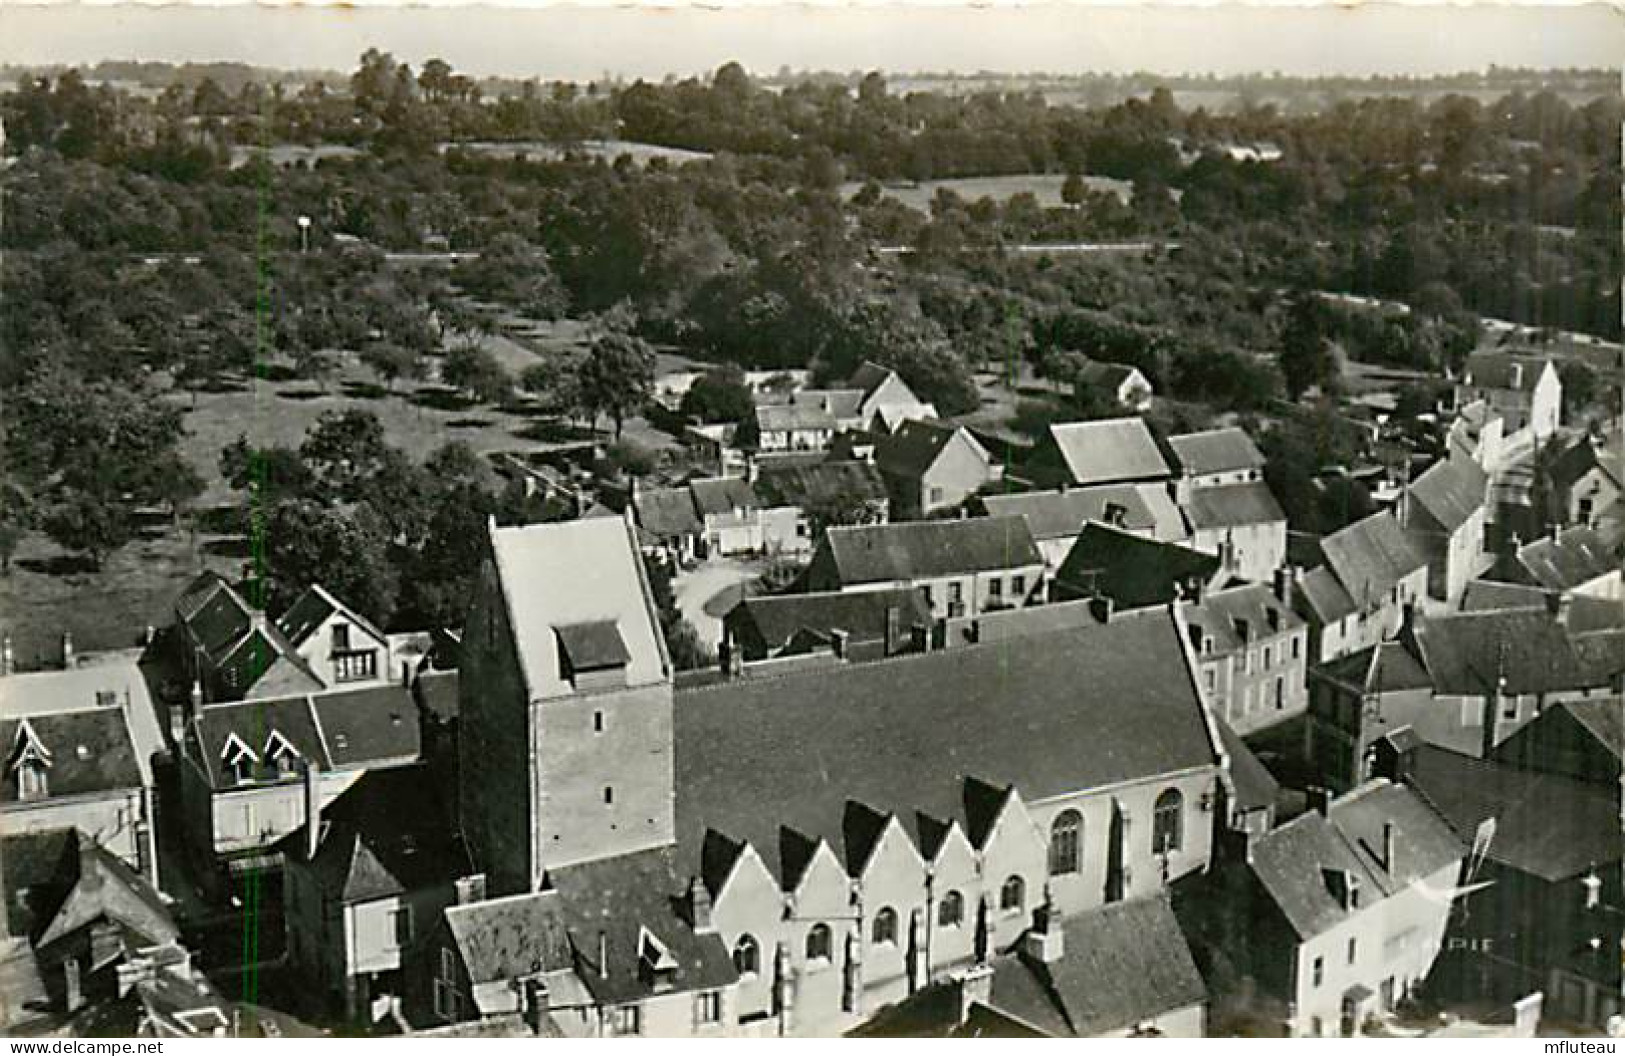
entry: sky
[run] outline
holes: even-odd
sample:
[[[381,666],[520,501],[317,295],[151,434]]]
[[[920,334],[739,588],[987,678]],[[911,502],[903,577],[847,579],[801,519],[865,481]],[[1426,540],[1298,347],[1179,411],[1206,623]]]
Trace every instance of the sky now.
[[[466,4],[453,7],[302,6],[28,2],[0,0],[0,64],[86,63],[108,58],[183,61],[235,60],[282,68],[350,70],[362,50],[374,45],[415,66],[436,55],[468,73],[581,80],[608,75],[651,78],[705,72],[731,59],[760,74],[780,69],[919,71],[1234,73],[1271,70],[1291,74],[1428,74],[1501,66],[1618,68],[1625,55],[1625,9],[1582,3],[1545,5],[1349,3],[1339,6],[1207,4],[1192,6],[1089,2],[1038,2],[1015,5],[859,1],[794,5],[732,0],[702,6],[671,0],[662,9],[615,6],[500,7]]]

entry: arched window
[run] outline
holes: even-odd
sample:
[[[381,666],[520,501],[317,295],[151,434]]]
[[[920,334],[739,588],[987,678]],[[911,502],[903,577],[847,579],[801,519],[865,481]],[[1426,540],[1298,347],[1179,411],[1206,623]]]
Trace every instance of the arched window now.
[[[944,896],[939,904],[938,911],[938,926],[958,926],[963,923],[964,915],[964,899],[959,891],[949,891]]]
[[[1024,880],[1018,875],[1011,875],[1002,885],[1000,895],[1000,909],[1004,911],[1019,911],[1024,907],[1025,897],[1025,887]]]
[[[1081,840],[1083,821],[1081,814],[1075,810],[1066,810],[1056,817],[1051,827],[1049,857],[1049,871],[1052,876],[1079,872],[1081,866]]]
[[[1169,789],[1162,793],[1155,802],[1153,815],[1152,838],[1152,853],[1171,853],[1181,849],[1183,822],[1182,813],[1183,801],[1181,793],[1175,789]]]
[[[831,959],[832,939],[831,930],[826,924],[820,923],[814,925],[807,934],[805,946],[805,954],[808,961],[822,960],[827,961]]]
[[[759,970],[760,955],[757,941],[748,933],[739,938],[734,947],[732,957],[734,966],[738,974],[742,976],[756,974]]]
[[[890,907],[884,907],[876,915],[872,923],[872,940],[874,944],[895,944],[897,940],[898,919],[895,910]]]

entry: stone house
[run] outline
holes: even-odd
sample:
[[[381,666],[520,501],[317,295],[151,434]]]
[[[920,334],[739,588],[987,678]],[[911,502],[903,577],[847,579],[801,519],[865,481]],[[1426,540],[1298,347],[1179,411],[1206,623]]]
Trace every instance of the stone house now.
[[[1616,434],[1611,437],[1585,436],[1567,447],[1553,463],[1550,470],[1556,503],[1563,513],[1565,525],[1595,527],[1603,513],[1616,506],[1625,494],[1625,466],[1620,449],[1620,437]]]
[[[1455,386],[1456,406],[1461,407],[1476,401],[1483,401],[1490,411],[1504,420],[1507,444],[1511,447],[1537,446],[1556,433],[1561,421],[1562,386],[1552,360],[1548,357],[1487,349],[1470,355]],[[1525,438],[1521,442],[1516,435],[1521,433]]]
[[[1188,490],[1210,487],[1262,482],[1265,459],[1246,431],[1236,427],[1226,427],[1199,432],[1169,436],[1167,443],[1173,453],[1183,487]]]
[[[1453,607],[1460,599],[1468,583],[1487,569],[1494,559],[1486,553],[1485,535],[1490,478],[1475,462],[1463,456],[1441,459],[1414,480],[1404,492],[1399,505],[1399,521],[1417,551],[1426,558],[1428,566],[1428,597]]]
[[[1149,484],[1120,484],[1075,488],[1064,485],[1056,489],[983,496],[979,501],[983,511],[990,516],[1024,515],[1051,574],[1058,571],[1086,522],[1097,522],[1159,542],[1182,543],[1189,539],[1189,529],[1167,488],[1161,483]]]
[[[1429,564],[1410,541],[1396,519],[1388,513],[1376,513],[1316,541],[1321,562],[1306,571],[1293,567],[1295,609],[1310,623],[1311,663],[1324,663],[1367,649],[1398,632],[1408,608],[1426,596]]]
[[[1214,712],[1239,733],[1245,735],[1301,715],[1307,707],[1306,669],[1308,653],[1307,626],[1278,591],[1287,591],[1284,579],[1273,588],[1262,584],[1249,584],[1202,592],[1178,603],[1188,627],[1207,699]]]
[[[1191,490],[1181,507],[1192,530],[1191,547],[1220,557],[1224,569],[1230,576],[1257,583],[1269,583],[1287,559],[1287,517],[1265,482],[1254,482],[1205,486]]]
[[[885,481],[897,517],[915,519],[958,507],[1003,474],[981,443],[966,428],[936,421],[912,420],[902,422],[896,431],[878,441],[873,458]]]
[[[1049,486],[1064,481],[1070,485],[1089,486],[1104,484],[1166,481],[1173,475],[1155,439],[1143,420],[1136,416],[1113,419],[1052,424],[1032,454],[1027,472],[1036,480]]]

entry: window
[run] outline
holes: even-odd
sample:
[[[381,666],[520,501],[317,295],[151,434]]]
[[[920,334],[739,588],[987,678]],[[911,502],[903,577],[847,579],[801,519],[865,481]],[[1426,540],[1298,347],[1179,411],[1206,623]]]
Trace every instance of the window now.
[[[1298,659],[1300,654],[1300,645],[1301,639],[1295,637],[1291,639],[1291,658],[1294,660]]]
[[[35,759],[30,758],[22,761],[17,768],[18,799],[24,801],[45,798],[48,794],[48,782],[46,769],[42,763]]]
[[[366,681],[376,678],[377,670],[377,652],[371,649],[339,653],[334,656],[334,679],[338,682]]]
[[[1178,852],[1182,845],[1182,795],[1178,790],[1169,789],[1159,796],[1154,805],[1152,832],[1152,851],[1157,854]]]
[[[331,646],[333,651],[338,652],[346,651],[351,648],[350,639],[350,625],[340,623],[331,626]]]
[[[760,948],[753,936],[747,934],[740,937],[734,947],[732,957],[736,972],[741,976],[758,974],[760,967]]]
[[[997,577],[993,577],[989,582],[989,597],[994,600],[1002,600],[1003,592],[1003,582],[1001,578]]]
[[[805,956],[807,961],[829,961],[831,957],[831,945],[832,941],[831,930],[826,924],[820,923],[814,925],[808,932],[805,943]]]
[[[950,604],[963,602],[963,587],[960,582],[954,581],[949,584],[949,592],[948,596]]]
[[[719,1023],[721,1019],[722,1004],[720,991],[705,991],[698,994],[695,1001],[695,1021],[701,1025],[709,1025]]]
[[[1216,686],[1216,672],[1214,668],[1209,667],[1204,670],[1205,687],[1208,693],[1214,693]]]
[[[601,733],[604,729],[604,713],[600,710],[594,712],[593,719],[593,728],[595,733]]]
[[[1025,900],[1025,887],[1024,880],[1018,875],[1012,875],[1004,881],[1000,893],[1000,910],[1008,912],[1018,912],[1023,909]]]
[[[1280,677],[1276,677],[1274,685],[1274,692],[1275,706],[1278,711],[1284,709],[1284,679]]]
[[[950,891],[943,898],[938,907],[938,925],[944,927],[962,925],[964,917],[964,900],[959,891]]]
[[[1011,578],[1011,586],[1012,594],[1018,598],[1024,598],[1026,594],[1026,583],[1024,574],[1014,574]]]
[[[1310,1036],[1319,1037],[1324,1035],[1324,1027],[1322,1018],[1318,1016],[1313,1016],[1310,1022]]]
[[[1502,712],[1502,720],[1515,721],[1519,715],[1519,703],[1517,697],[1509,697],[1504,701]]]
[[[457,968],[456,957],[449,948],[441,948],[439,952],[439,969],[434,981],[432,1000],[435,1014],[444,1020],[453,1021],[459,1018],[457,983]]]
[[[1318,987],[1322,985],[1324,978],[1324,957],[1316,957],[1313,962],[1312,967],[1312,985]]]
[[[930,487],[928,500],[929,504],[933,506],[942,502],[944,493],[942,487]]]
[[[1355,964],[1357,955],[1357,941],[1355,937],[1350,937],[1347,943],[1347,963],[1351,965]]]
[[[393,911],[393,925],[395,945],[403,947],[411,942],[413,930],[413,922],[411,906],[402,906]]]
[[[612,786],[605,786],[603,790],[603,800],[606,806],[613,805],[614,799],[614,792]]]
[[[246,784],[253,780],[254,763],[251,757],[245,753],[237,756],[233,761],[228,764],[229,769],[236,784]]]
[[[1267,669],[1272,666],[1273,662],[1272,646],[1265,646],[1263,652],[1263,666]]]
[[[927,584],[921,586],[922,598],[928,608],[934,604],[931,586]]]
[[[873,921],[871,934],[872,942],[877,945],[889,944],[895,944],[897,940],[898,919],[895,910],[890,907],[884,907],[878,912]]]
[[[1049,871],[1051,875],[1073,874],[1080,870],[1082,816],[1077,810],[1067,810],[1058,815],[1052,824],[1049,849]]]
[[[616,1035],[636,1035],[641,1033],[641,1006],[635,1004],[616,1006],[612,1011],[612,1029]]]

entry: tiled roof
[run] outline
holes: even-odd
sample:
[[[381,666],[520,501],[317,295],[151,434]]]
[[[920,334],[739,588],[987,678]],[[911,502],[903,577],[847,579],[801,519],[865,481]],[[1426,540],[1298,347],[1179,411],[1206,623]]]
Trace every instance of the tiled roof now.
[[[1056,581],[1062,592],[1077,596],[1098,592],[1126,608],[1167,604],[1194,582],[1206,584],[1218,574],[1221,566],[1218,557],[1173,544],[1162,543],[1092,522],[1084,527],[1056,574]]]
[[[817,405],[781,404],[767,404],[756,407],[756,416],[758,428],[762,433],[811,430],[835,430],[837,426],[836,417]]]
[[[1516,552],[1516,568],[1510,578],[1535,584],[1549,590],[1570,590],[1619,570],[1620,563],[1595,530],[1587,527],[1575,527],[1559,531],[1555,537],[1549,536],[1523,544]]]
[[[48,757],[46,803],[62,797],[142,789],[145,781],[124,711],[117,706],[92,707],[86,710],[33,715],[24,719],[0,719],[0,750],[3,754],[4,771],[0,776],[0,797],[7,805],[18,801],[17,772],[13,764],[29,734]]]
[[[1332,802],[1328,816],[1311,810],[1250,843],[1250,869],[1300,938],[1309,939],[1343,923],[1352,913],[1366,912],[1379,901],[1420,881],[1466,855],[1466,847],[1443,817],[1407,787],[1379,779],[1371,780]],[[1328,874],[1350,874],[1359,882],[1360,904],[1355,910],[1346,909],[1328,884]],[[1396,863],[1384,864],[1384,825],[1393,825]],[[1448,898],[1449,891],[1438,891],[1440,899]]]
[[[694,503],[693,493],[686,487],[639,490],[634,496],[633,503],[639,529],[657,540],[697,534],[703,530],[703,525]]]
[[[1166,895],[1111,903],[1062,921],[1064,955],[1054,963],[1044,964],[1019,953],[996,958],[989,1003],[996,1010],[1054,1037],[1089,1037],[1115,1032],[1207,1000],[1207,991]]]
[[[626,685],[635,687],[665,680],[669,666],[652,609],[653,604],[636,545],[626,523],[605,518],[490,529],[499,585],[530,698],[534,700],[569,694],[573,691],[562,673],[554,629],[592,621],[615,621],[630,659],[626,669]]]
[[[387,637],[371,621],[347,606],[319,584],[311,584],[275,623],[285,638],[296,648],[324,621],[336,612],[341,613],[378,641],[387,641]]]
[[[1454,532],[1484,507],[1487,496],[1488,477],[1477,463],[1467,458],[1447,458],[1439,461],[1412,482],[1408,490],[1410,500],[1424,510],[1446,531]]]
[[[762,466],[755,490],[769,505],[806,507],[838,498],[874,502],[886,499],[887,493],[883,479],[872,464],[859,461],[827,461],[809,465]]]
[[[1112,522],[1112,515],[1120,516],[1119,526],[1132,531],[1151,531],[1158,538],[1164,538],[1159,530],[1165,527],[1147,500],[1147,493],[1153,496],[1163,493],[1160,485],[1115,484],[1090,487],[985,496],[981,501],[988,514],[996,516],[1020,515],[1026,517],[1035,537],[1042,540],[1076,536],[1086,521]],[[1176,521],[1179,515],[1169,499],[1167,505]]]
[[[1055,424],[1050,427],[1050,434],[1076,484],[1089,485],[1143,479],[1166,478],[1170,471],[1149,430],[1140,418],[1120,418],[1107,420]]]
[[[1422,659],[1431,675],[1436,692],[1452,696],[1481,696],[1494,693],[1499,684],[1510,694],[1534,694],[1573,689],[1595,688],[1608,683],[1607,674],[1599,674],[1590,662],[1575,649],[1573,640],[1552,614],[1543,609],[1456,613],[1420,619],[1413,631]]]
[[[216,688],[225,695],[234,697],[248,693],[265,675],[280,665],[297,674],[289,688],[317,691],[326,688],[324,683],[314,672],[275,625],[267,622],[253,627],[229,652],[217,659],[213,678]]]
[[[1522,769],[1491,760],[1478,759],[1426,745],[1417,749],[1407,763],[1407,779],[1452,825],[1462,840],[1470,843],[1485,819],[1495,818],[1494,832],[1486,856],[1511,867],[1555,883],[1620,861],[1624,846],[1619,837],[1619,802],[1617,789],[1567,777]]]
[[[739,680],[678,693],[675,709],[678,839],[695,873],[707,829],[752,844],[776,873],[794,879],[802,852],[781,831],[829,841],[837,856],[844,850],[842,820],[848,800],[897,815],[912,830],[918,813],[971,830],[993,810],[1008,785],[1030,800],[1209,765],[1217,758],[1172,614],[1162,611],[1119,615],[1112,622],[942,651],[769,678]],[[985,797],[966,782],[971,777],[990,789]],[[1091,730],[1082,740],[1066,731]],[[991,795],[987,811],[975,805]]]
[[[1187,513],[1194,529],[1204,530],[1269,523],[1285,522],[1286,516],[1266,483],[1259,481],[1200,488],[1192,492],[1187,503]]]
[[[1432,689],[1432,677],[1404,642],[1395,640],[1387,642],[1341,657],[1322,667],[1322,671],[1345,684],[1367,692],[1385,693],[1410,690]]]
[[[1265,458],[1245,431],[1235,426],[1168,437],[1168,443],[1181,467],[1187,476],[1201,476],[1252,469],[1261,469],[1265,463]]]
[[[1344,590],[1356,605],[1375,604],[1405,577],[1426,565],[1425,558],[1418,554],[1395,519],[1387,513],[1376,513],[1321,539],[1319,544],[1327,564]]]
[[[189,614],[181,612],[182,621],[194,641],[212,661],[218,663],[249,631],[253,621],[253,608],[228,584],[218,579],[211,584],[194,583],[195,588],[182,594],[182,601],[190,610]]]
[[[762,504],[750,482],[742,477],[702,478],[690,481],[688,486],[693,495],[694,504],[701,516],[730,513],[736,510],[759,508]]]
[[[1358,606],[1339,582],[1330,569],[1323,565],[1306,571],[1296,585],[1295,597],[1321,623],[1331,623],[1356,611]]]
[[[962,429],[949,423],[937,421],[910,420],[903,423],[895,433],[880,440],[876,447],[874,457],[876,465],[885,473],[908,479],[919,479],[934,465],[941,453]],[[966,430],[963,437],[980,451],[985,462],[988,455]]]
[[[792,392],[789,398],[791,406],[820,408],[838,420],[857,418],[861,412],[861,407],[866,395],[864,390],[856,388],[816,389],[807,388]]]
[[[426,766],[419,765],[367,772],[321,811],[322,836],[313,864],[304,858],[307,834],[303,824],[280,843],[292,867],[314,866],[312,874],[324,892],[346,903],[373,900],[445,884],[472,871],[466,854],[455,834],[454,823]]]
[[[69,893],[34,938],[36,947],[44,947],[101,918],[119,924],[131,946],[146,947],[176,942],[179,938],[179,931],[171,914],[156,890],[125,863],[94,841],[77,837],[77,874]]]
[[[823,592],[743,598],[726,617],[728,628],[751,639],[743,644],[771,651],[783,647],[799,633],[810,633],[825,641],[833,629],[848,631],[854,641],[883,640],[886,633],[888,611],[897,610],[903,632],[916,625],[930,626],[932,616],[919,587],[853,592]]]
[[[870,361],[864,361],[848,380],[848,387],[863,392],[866,396],[871,394],[893,375],[895,371]]]
[[[903,522],[889,524],[833,527],[826,532],[824,546],[828,548],[843,585],[910,580],[1038,565],[1043,563],[1026,520],[1020,517],[988,517],[950,520]]]

